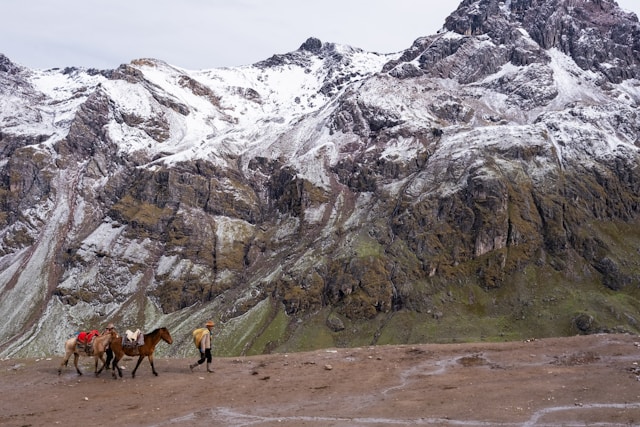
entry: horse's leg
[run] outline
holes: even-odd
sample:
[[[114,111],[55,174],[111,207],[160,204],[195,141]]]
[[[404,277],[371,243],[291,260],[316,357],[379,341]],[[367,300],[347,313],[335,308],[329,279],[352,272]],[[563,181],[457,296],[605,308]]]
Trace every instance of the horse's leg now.
[[[98,376],[102,371],[105,368],[106,364],[103,353],[101,353],[97,356],[95,356],[95,375]],[[103,363],[99,370],[98,368],[98,359],[102,361]]]
[[[74,365],[78,374],[78,375],[82,375],[82,373],[79,368],[78,365],[79,354],[76,350],[73,354],[74,354]]]
[[[117,368],[118,374],[122,379],[122,372],[120,367],[118,364],[119,360],[125,355],[123,354],[118,355],[117,353],[113,353],[112,370],[112,375],[114,379],[117,379],[116,370]]]
[[[140,355],[135,367],[133,371],[132,372],[132,378],[136,377],[135,376],[135,374],[144,357],[143,355]]]
[[[61,375],[62,369],[62,368],[67,366],[68,365],[68,361],[70,357],[71,353],[67,352],[66,353],[62,361],[58,370],[58,375]]]
[[[118,359],[117,357],[114,357],[112,364],[111,371],[112,369],[112,377],[115,379],[117,379],[116,370]],[[118,368],[119,370],[119,367]]]
[[[150,354],[148,357],[152,370],[153,374],[156,376],[158,376],[158,374],[155,369],[154,365],[154,361],[153,354]]]

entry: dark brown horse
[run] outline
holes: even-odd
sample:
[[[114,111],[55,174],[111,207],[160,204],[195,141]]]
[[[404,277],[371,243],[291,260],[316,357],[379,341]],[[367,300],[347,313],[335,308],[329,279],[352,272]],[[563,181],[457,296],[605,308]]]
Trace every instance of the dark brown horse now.
[[[158,375],[154,366],[153,355],[156,345],[162,340],[169,344],[172,344],[172,338],[167,328],[162,327],[144,335],[144,345],[133,347],[124,347],[121,339],[113,340],[110,345],[114,355],[112,373],[114,378],[116,378],[116,368],[120,377],[122,377],[122,372],[118,363],[125,354],[129,356],[139,356],[135,367],[131,374],[134,379],[136,371],[144,358],[148,357],[153,374]]]

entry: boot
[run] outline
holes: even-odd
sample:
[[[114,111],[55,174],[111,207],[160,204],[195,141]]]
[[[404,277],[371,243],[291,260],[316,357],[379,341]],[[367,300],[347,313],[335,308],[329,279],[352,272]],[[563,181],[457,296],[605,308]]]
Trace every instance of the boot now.
[[[190,364],[189,367],[191,372],[193,372],[193,369],[197,366],[199,365],[196,363],[192,364]]]
[[[214,372],[211,368],[210,370],[210,365],[211,365],[208,361],[207,363],[207,371],[208,373],[212,373]]]

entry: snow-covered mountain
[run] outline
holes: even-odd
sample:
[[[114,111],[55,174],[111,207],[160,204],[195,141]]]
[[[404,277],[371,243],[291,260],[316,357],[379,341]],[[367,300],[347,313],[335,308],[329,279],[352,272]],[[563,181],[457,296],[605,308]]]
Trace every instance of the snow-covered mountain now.
[[[217,322],[216,353],[229,355],[365,344],[515,338],[609,331],[638,331],[638,306],[640,177],[636,178],[639,160],[640,26],[636,16],[622,11],[613,0],[464,0],[437,34],[420,38],[402,53],[383,55],[309,38],[298,50],[245,67],[192,71],[151,59],[139,59],[113,70],[28,70],[0,55],[0,312],[6,321],[0,328],[0,356],[37,356],[61,352],[63,339],[80,329],[99,328],[113,320],[120,330],[168,326],[175,344],[157,348],[161,355],[192,355],[190,330],[211,318]]]

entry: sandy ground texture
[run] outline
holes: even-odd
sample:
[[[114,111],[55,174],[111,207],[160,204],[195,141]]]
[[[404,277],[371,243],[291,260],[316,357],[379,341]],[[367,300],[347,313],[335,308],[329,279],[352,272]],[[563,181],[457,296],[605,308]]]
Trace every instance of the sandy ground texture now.
[[[203,364],[191,373],[187,365],[194,359],[155,359],[157,378],[145,358],[133,379],[131,373],[137,359],[126,358],[121,364],[125,367],[123,378],[113,380],[110,371],[94,376],[92,358],[81,357],[80,367],[85,374],[78,377],[71,363],[59,376],[57,372],[62,357],[39,359],[10,359],[0,361],[0,426],[192,426],[197,424],[212,426],[400,426],[417,425],[440,426],[640,426],[640,336],[616,334],[533,340],[523,342],[405,345],[322,350],[311,352],[214,359],[214,373],[207,374]]]

